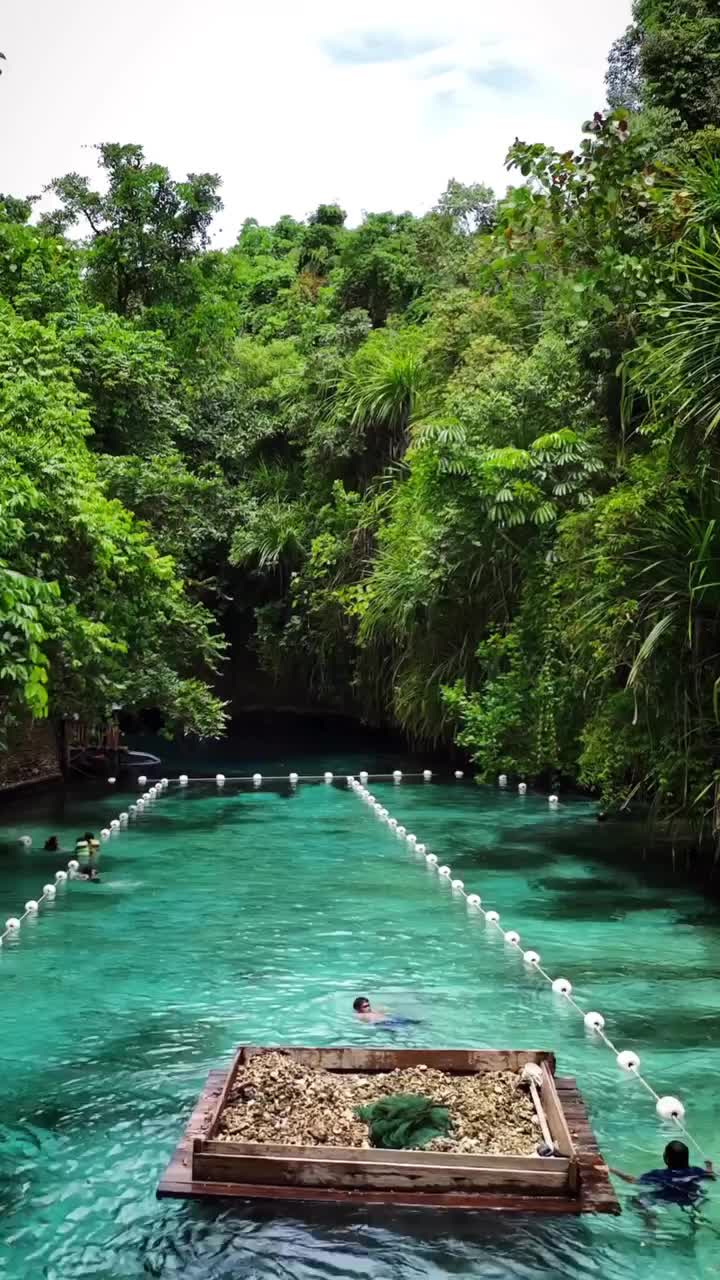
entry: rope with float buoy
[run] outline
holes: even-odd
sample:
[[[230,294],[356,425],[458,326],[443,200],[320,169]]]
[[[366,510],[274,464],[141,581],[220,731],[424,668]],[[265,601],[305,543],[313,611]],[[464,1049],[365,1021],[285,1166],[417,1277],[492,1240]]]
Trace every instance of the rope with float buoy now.
[[[440,865],[438,857],[419,841],[414,833],[407,831],[371,793],[362,779],[368,780],[368,774],[364,772],[357,777],[347,776],[347,786],[363,800],[382,822],[400,839],[405,841],[418,857],[423,857],[427,867],[436,872],[442,881],[449,883],[453,894],[464,900],[471,911],[482,915],[487,925],[499,932],[508,946],[520,952],[526,965],[539,974],[549,985],[554,993],[564,999],[583,1019],[586,1029],[595,1035],[613,1054],[619,1069],[633,1075],[654,1100],[656,1112],[660,1119],[672,1122],[703,1158],[707,1159],[704,1149],[684,1125],[685,1107],[680,1100],[669,1095],[661,1096],[641,1073],[639,1056],[633,1050],[619,1050],[605,1031],[605,1018],[601,1013],[583,1008],[574,997],[572,983],[563,976],[554,978],[543,968],[538,951],[523,949],[519,933],[512,929],[506,929],[501,925],[499,913],[493,909],[488,910],[483,906],[481,897],[477,893],[467,892],[463,880],[453,876],[450,866]],[[549,803],[553,809],[559,802],[557,796],[549,796]],[[399,770],[392,777],[397,784],[403,778]],[[501,775],[499,780],[500,786],[507,786],[507,776]],[[520,783],[518,789],[521,795],[526,793],[526,784]],[[427,769],[423,775],[427,782],[433,776]]]
[[[421,778],[429,783],[434,775],[429,768],[419,773],[403,774],[401,770],[374,774],[361,770],[357,778],[353,775],[346,775],[347,786],[364,800],[384,823],[436,872],[441,879],[449,883],[454,894],[465,900],[469,909],[482,915],[486,923],[500,933],[508,946],[520,952],[526,965],[538,973],[550,986],[553,992],[567,1001],[583,1019],[586,1029],[594,1034],[613,1054],[620,1069],[633,1075],[654,1100],[658,1117],[674,1124],[703,1157],[707,1158],[703,1148],[684,1125],[685,1107],[680,1100],[669,1095],[661,1096],[641,1073],[639,1056],[632,1050],[619,1050],[607,1034],[604,1015],[596,1011],[584,1009],[574,997],[572,983],[565,977],[554,978],[543,968],[539,952],[522,949],[519,932],[501,926],[499,912],[484,908],[480,895],[467,892],[463,881],[454,877],[449,865],[439,865],[439,858],[393,817],[368,790],[366,782],[391,780],[398,785],[405,778]],[[214,782],[221,790],[227,781],[252,782],[256,788],[265,782],[288,781],[293,788],[301,781],[322,781],[332,784],[336,777],[329,769],[322,774],[301,776],[295,771],[285,776],[255,774],[229,777],[219,772],[212,778],[180,774],[177,780],[179,787],[186,787],[191,782]],[[60,870],[55,875],[55,884],[46,884],[39,899],[28,900],[21,916],[8,918],[0,938],[0,947],[7,937],[16,935],[27,918],[38,914],[40,906],[55,899],[57,887],[62,887],[78,873],[79,865],[75,858],[68,862],[68,871]],[[169,788],[170,780],[164,777],[150,785],[147,791],[101,831],[102,840],[108,840],[140,815]],[[548,802],[553,809],[559,804],[559,797],[550,794]],[[507,787],[507,775],[501,774],[498,781],[501,788]],[[30,836],[22,836],[19,841],[28,848],[32,842]],[[519,795],[527,794],[527,783],[519,782]],[[137,785],[145,787],[149,778],[140,774]],[[454,770],[454,776],[458,781],[464,777],[462,770]],[[117,780],[109,777],[109,785]]]
[[[73,857],[67,864],[67,870],[58,870],[55,874],[55,884],[49,883],[43,886],[43,891],[39,898],[27,900],[22,915],[8,917],[3,930],[0,934],[0,948],[7,938],[17,937],[25,920],[38,915],[41,906],[54,901],[58,888],[64,888],[68,882],[76,878],[79,871],[79,862]],[[160,797],[169,785],[169,779],[163,778],[125,811],[111,820],[109,826],[102,829],[101,838],[106,841],[123,829],[147,807]],[[19,838],[19,843],[26,848],[31,848],[32,838],[26,834]],[[138,782],[142,785],[147,784],[147,778],[139,778]],[[111,785],[115,783],[115,777],[107,779]]]

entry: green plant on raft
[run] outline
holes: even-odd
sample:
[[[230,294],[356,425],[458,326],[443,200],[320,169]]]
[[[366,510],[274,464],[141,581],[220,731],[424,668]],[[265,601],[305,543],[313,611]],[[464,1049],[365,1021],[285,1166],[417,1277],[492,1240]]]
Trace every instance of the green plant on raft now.
[[[435,1138],[447,1136],[451,1126],[449,1109],[422,1095],[394,1094],[355,1110],[358,1118],[368,1124],[373,1148],[396,1149],[422,1148]]]

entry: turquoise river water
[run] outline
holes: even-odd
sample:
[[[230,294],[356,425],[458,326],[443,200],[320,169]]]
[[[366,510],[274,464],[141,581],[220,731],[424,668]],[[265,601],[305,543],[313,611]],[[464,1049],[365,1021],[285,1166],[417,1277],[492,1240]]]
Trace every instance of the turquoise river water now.
[[[354,1208],[156,1201],[154,1189],[210,1068],[225,1064],[237,1043],[532,1047],[556,1050],[560,1073],[577,1075],[606,1158],[634,1173],[656,1165],[670,1130],[656,1119],[652,1100],[561,1000],[344,786],[268,784],[258,791],[230,783],[219,794],[213,784],[171,789],[143,818],[102,847],[100,886],[74,882],[0,950],[0,1280],[168,1280],[335,1280],[435,1280],[439,1278],[655,1280],[720,1275],[720,1193],[712,1189],[700,1224],[671,1208],[650,1229],[632,1208],[632,1188],[619,1188],[625,1211],[620,1218],[465,1215]],[[644,859],[631,829],[596,824],[590,804],[571,800],[552,813],[542,797],[499,792],[438,775],[432,782],[374,783],[373,792],[541,955],[550,972],[570,977],[581,1002],[606,1014],[608,1032],[619,1046],[636,1050],[653,1085],[686,1101],[688,1127],[716,1157],[720,1151],[718,1115],[720,918],[715,905]],[[85,827],[98,830],[133,799],[132,791],[91,784],[83,790],[19,797],[0,811],[0,920],[17,913],[67,859],[39,851],[54,831],[68,848]],[[410,761],[335,753],[282,759],[242,758],[227,747],[204,771],[284,773],[413,767]],[[396,1033],[366,1028],[352,1020],[351,999],[360,992],[424,1023]],[[26,831],[34,838],[29,851],[17,843]]]

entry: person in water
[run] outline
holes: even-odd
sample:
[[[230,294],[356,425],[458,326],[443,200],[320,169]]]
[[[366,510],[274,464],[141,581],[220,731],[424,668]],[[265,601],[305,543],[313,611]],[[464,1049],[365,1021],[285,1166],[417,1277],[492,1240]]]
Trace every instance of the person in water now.
[[[612,1168],[608,1171],[626,1182],[637,1185],[650,1193],[650,1199],[654,1202],[669,1202],[685,1207],[695,1204],[703,1196],[702,1182],[717,1179],[711,1161],[706,1159],[704,1168],[690,1165],[688,1148],[685,1143],[677,1140],[668,1143],[663,1154],[665,1168],[651,1170],[637,1177]]]
[[[77,839],[75,849],[76,855],[92,857],[96,853],[99,848],[99,843],[94,834],[95,833],[87,832]]]
[[[388,1029],[396,1029],[407,1026],[419,1025],[421,1021],[401,1016],[392,1016],[384,1009],[372,1009],[369,999],[364,996],[358,996],[353,1003],[353,1009],[358,1019],[368,1024],[374,1025]]]
[[[353,1009],[357,1017],[365,1023],[372,1024],[385,1021],[389,1016],[387,1010],[373,1010],[368,998],[364,996],[358,996],[353,1003]]]
[[[97,869],[93,866],[89,865],[76,874],[76,878],[95,883],[101,883]]]
[[[54,835],[47,839],[44,845],[44,850],[50,852],[60,852],[60,847],[58,837]]]

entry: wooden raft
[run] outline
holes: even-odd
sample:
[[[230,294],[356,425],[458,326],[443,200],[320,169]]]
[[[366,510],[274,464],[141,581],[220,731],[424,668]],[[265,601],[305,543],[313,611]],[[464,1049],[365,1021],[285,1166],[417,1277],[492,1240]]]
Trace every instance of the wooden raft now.
[[[520,1069],[527,1062],[537,1062],[543,1069],[542,1106],[559,1154],[552,1158],[505,1156],[473,1156],[435,1152],[362,1150],[333,1147],[291,1147],[272,1144],[215,1141],[218,1122],[238,1070],[251,1057],[267,1049],[249,1046],[240,1048],[229,1071],[212,1071],[182,1138],[157,1188],[157,1197],[229,1197],[243,1199],[305,1200],[434,1208],[559,1213],[617,1213],[621,1212],[589,1124],[585,1107],[573,1078],[554,1078],[554,1055],[540,1051],[302,1049],[281,1047],[283,1051],[308,1065],[330,1070],[369,1073],[422,1064],[453,1074]]]

